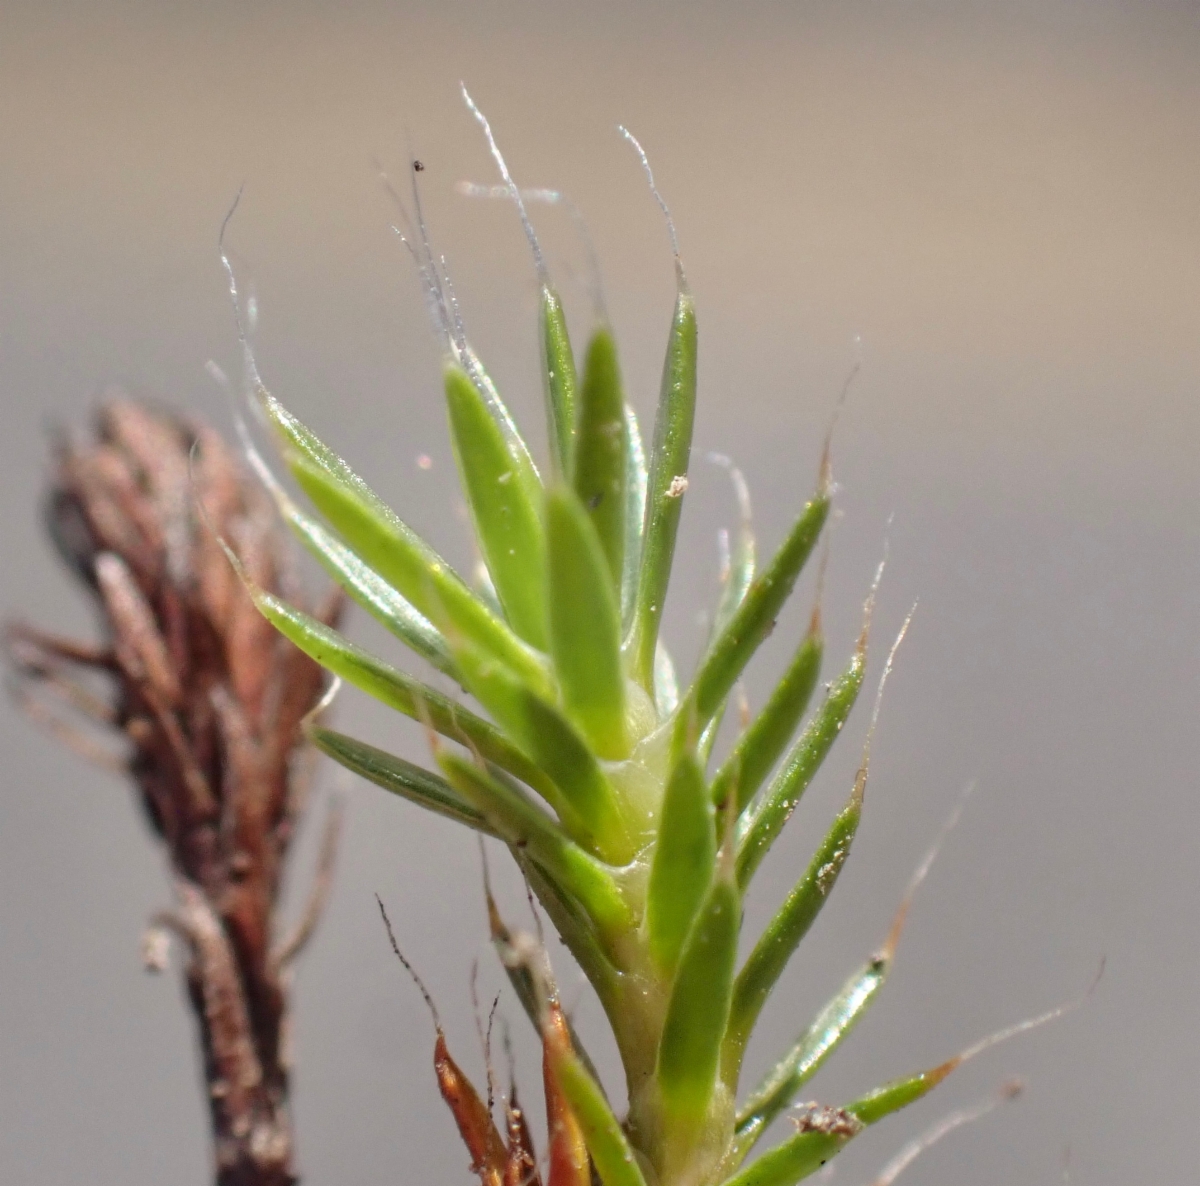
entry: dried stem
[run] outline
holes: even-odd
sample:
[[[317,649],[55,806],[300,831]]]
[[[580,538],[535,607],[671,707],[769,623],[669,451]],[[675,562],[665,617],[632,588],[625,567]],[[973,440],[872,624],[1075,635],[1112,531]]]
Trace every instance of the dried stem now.
[[[153,921],[179,935],[187,952],[185,977],[202,1049],[218,1186],[292,1186],[296,1181],[285,1042],[288,1014],[286,967],[309,941],[329,893],[342,812],[331,810],[309,901],[291,937],[276,942],[280,890],[286,857],[303,809],[303,720],[321,698],[323,675],[318,666],[280,639],[256,611],[222,552],[220,540],[229,542],[256,583],[289,596],[283,537],[264,494],[213,430],[117,397],[100,408],[94,441],[58,441],[47,511],[50,530],[62,555],[95,597],[104,637],[99,646],[63,640],[23,625],[10,626],[4,637],[19,705],[84,756],[131,779],[169,861],[178,903]],[[317,611],[336,619],[340,602]]]

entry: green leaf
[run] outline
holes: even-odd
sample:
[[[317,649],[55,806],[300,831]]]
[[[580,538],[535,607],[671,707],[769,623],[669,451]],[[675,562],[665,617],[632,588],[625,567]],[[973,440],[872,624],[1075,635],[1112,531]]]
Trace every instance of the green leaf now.
[[[730,871],[720,870],[695,920],[682,952],[669,1001],[657,1058],[656,1076],[665,1112],[670,1124],[686,1128],[702,1123],[715,1087],[722,1039],[728,1019],[741,916],[741,898]]]
[[[565,709],[601,757],[617,761],[629,755],[625,715],[625,678],[621,667],[619,610],[601,546],[592,523],[573,491],[564,486],[550,490],[546,497],[546,529],[548,548],[548,600],[551,650]]]
[[[865,1095],[858,1100],[845,1106],[845,1110],[856,1116],[867,1127],[921,1099],[943,1081],[957,1067],[959,1059],[952,1059],[935,1067],[904,1078],[898,1079]]]
[[[759,939],[735,981],[728,1028],[722,1054],[722,1073],[731,1090],[736,1087],[746,1045],[763,1006],[791,957],[815,920],[832,889],[848,856],[861,816],[864,779],[860,774],[850,799],[833,823],[803,877],[799,880]]]
[[[558,1050],[552,1059],[559,1086],[582,1130],[587,1148],[603,1186],[646,1186],[643,1175],[619,1121],[612,1112],[598,1083],[573,1052]]]
[[[627,452],[625,470],[627,486],[625,501],[625,537],[621,586],[622,628],[629,629],[634,610],[639,576],[648,481],[645,452],[635,412],[627,403],[624,408]]]
[[[761,1082],[740,1109],[735,1122],[735,1136],[727,1167],[739,1164],[772,1121],[793,1101],[799,1091],[852,1029],[874,1001],[891,970],[916,891],[927,874],[940,844],[940,839],[918,867],[896,911],[883,946],[843,985],[798,1040]],[[958,1057],[954,1065],[1005,1038],[1060,1015],[1060,1009],[987,1039]],[[853,799],[860,799],[865,788],[866,769],[860,766]],[[962,800],[943,829],[942,836],[954,825]]]
[[[694,303],[690,294],[681,288],[678,294],[665,361],[650,462],[646,511],[631,637],[628,644],[634,676],[652,695],[656,644],[667,592],[689,466],[696,396],[697,334]]]
[[[323,470],[332,480],[353,490],[362,501],[380,514],[390,513],[386,506],[359,475],[305,425],[295,417],[273,396],[261,386],[256,392],[260,406],[285,447],[285,454],[294,452],[306,457],[311,464]]]
[[[713,801],[720,805],[731,791],[736,792],[739,813],[745,809],[784,750],[807,706],[818,680],[823,650],[823,641],[815,620],[765,706],[738,740],[729,756],[715,775],[712,784]]]
[[[548,685],[543,664],[518,638],[481,603],[441,557],[389,509],[350,467],[264,389],[257,391],[262,408],[284,444],[284,460],[302,487],[358,557],[407,599],[420,613],[439,626],[447,619],[457,630],[499,656],[538,687]]]
[[[715,712],[761,643],[771,633],[777,616],[790,594],[801,570],[816,543],[829,511],[829,497],[822,492],[808,503],[769,565],[756,579],[711,646],[684,699],[693,704],[698,722],[702,728]]]
[[[866,634],[865,629],[849,666],[831,687],[823,704],[789,752],[782,767],[757,802],[747,809],[739,821],[738,882],[744,889],[771,845],[777,837],[841,731],[862,686],[866,663]]]
[[[613,879],[597,860],[568,838],[557,823],[517,790],[494,777],[460,754],[440,751],[438,761],[453,787],[484,816],[499,836],[514,849],[527,853],[555,883],[574,898],[594,923],[601,937],[610,942],[625,933],[631,925],[629,911]]]
[[[823,1007],[809,1027],[761,1082],[739,1110],[735,1136],[736,1160],[739,1164],[765,1130],[793,1101],[799,1092],[846,1037],[874,1001],[890,970],[891,957],[883,954],[872,958],[850,977],[834,997]]]
[[[550,778],[513,745],[496,727],[429,686],[373,656],[315,618],[243,579],[247,590],[261,613],[287,638],[320,665],[376,699],[414,719],[426,720],[437,733],[472,746],[486,760],[495,763],[535,789],[545,797],[558,795]]]
[[[761,1156],[749,1166],[725,1180],[724,1186],[790,1186],[815,1172],[864,1129],[919,1100],[943,1080],[958,1065],[954,1059],[937,1067],[888,1084],[841,1108],[831,1109],[815,1105],[813,1114],[797,1134]]]
[[[551,445],[557,456],[559,472],[568,477],[574,454],[573,441],[576,429],[577,376],[563,308],[557,293],[548,285],[543,285],[541,292],[541,307],[540,314],[544,385],[547,404],[549,434]]]
[[[444,780],[431,772],[363,742],[338,732],[314,726],[307,731],[307,736],[318,749],[346,768],[379,786],[426,809],[488,835],[496,835],[491,825]]]
[[[460,367],[450,364],[444,370],[445,389],[454,451],[479,545],[506,617],[519,636],[538,649],[547,650],[546,607],[544,596],[545,544],[539,503],[531,498],[526,484],[519,479],[518,463],[477,387]]]
[[[402,596],[317,521],[299,509],[280,487],[272,481],[269,487],[282,516],[305,547],[342,588],[388,630],[433,666],[457,681],[460,677],[446,641],[439,631]]]
[[[559,793],[549,800],[572,837],[613,865],[623,865],[633,856],[633,845],[615,792],[587,744],[555,706],[532,691],[507,668],[466,644],[455,647],[455,655],[467,686],[538,767],[547,774]]]
[[[855,1134],[856,1118],[848,1118],[842,1132],[801,1131],[765,1153],[739,1172],[725,1179],[723,1186],[791,1186],[820,1169],[842,1149]]]
[[[448,626],[505,663],[533,686],[548,691],[549,683],[544,662],[477,598],[452,568],[397,516],[372,496],[366,497],[352,484],[338,478],[306,456],[293,453],[285,458],[297,481],[353,551],[378,574],[446,633]]]
[[[517,473],[517,478],[526,489],[529,500],[535,503],[541,491],[541,479],[528,447],[507,407],[501,398],[493,381],[468,342],[463,351],[463,368],[470,376],[481,394],[490,413],[500,428]]]
[[[614,590],[619,589],[622,579],[626,526],[626,469],[628,453],[625,406],[615,342],[610,330],[602,326],[594,334],[588,347],[577,413],[577,429],[572,479],[574,488],[594,527],[605,556]]]
[[[716,827],[713,807],[699,762],[693,754],[685,754],[675,767],[667,784],[647,891],[646,919],[650,952],[659,968],[667,973],[673,972],[693,922],[710,889],[716,862]]]
[[[843,1129],[848,1140],[864,1128],[920,1100],[964,1063],[996,1044],[1054,1020],[1081,1002],[1076,1001],[997,1032],[932,1068],[892,1081],[839,1109],[825,1109],[814,1105],[797,1121],[806,1136],[818,1130],[828,1135],[832,1121]],[[744,1186],[788,1186],[796,1177],[771,1171],[782,1169],[787,1159],[775,1157],[781,1150],[793,1145],[794,1139],[777,1150],[772,1150],[746,1169],[725,1180]],[[743,1129],[739,1126],[735,1150],[741,1146]],[[895,940],[895,923],[888,947]]]

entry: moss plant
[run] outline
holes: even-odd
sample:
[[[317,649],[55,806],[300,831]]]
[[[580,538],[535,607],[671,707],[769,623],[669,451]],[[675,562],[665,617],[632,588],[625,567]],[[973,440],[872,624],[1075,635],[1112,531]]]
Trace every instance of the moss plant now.
[[[484,118],[468,99],[529,237],[540,287],[539,329],[550,456],[537,461],[465,335],[456,304],[425,233],[414,179],[417,232],[407,236],[445,347],[444,384],[450,435],[487,580],[474,588],[263,385],[247,347],[252,402],[274,432],[283,461],[317,515],[299,507],[251,452],[299,540],[359,604],[474,701],[473,706],[421,681],[245,577],[260,610],[286,636],[334,674],[426,726],[433,745],[428,769],[316,724],[310,737],[325,754],[389,791],[505,845],[593,987],[611,1026],[626,1074],[626,1107],[614,1111],[561,1019],[548,978],[493,915],[493,928],[520,996],[544,1036],[549,1082],[567,1104],[555,1114],[579,1137],[575,1157],[551,1157],[552,1186],[586,1185],[592,1169],[604,1186],[788,1186],[814,1172],[862,1130],[925,1095],[961,1061],[960,1056],[834,1107],[811,1105],[795,1114],[795,1132],[754,1160],[748,1155],[867,1010],[887,978],[900,929],[852,976],[759,1084],[742,1082],[743,1055],[763,1006],[839,878],[860,821],[869,771],[866,754],[842,809],[816,844],[811,862],[742,963],[737,958],[742,906],[757,869],[820,767],[859,696],[866,668],[870,601],[858,647],[819,696],[823,643],[819,613],[801,638],[771,643],[795,648],[779,684],[721,761],[713,761],[714,738],[738,680],[767,637],[821,536],[832,505],[828,450],[817,465],[814,487],[776,553],[759,567],[748,520],[735,544],[707,648],[681,684],[659,636],[688,476],[697,383],[697,308],[675,245],[677,295],[668,333],[658,407],[648,450],[624,389],[611,327],[600,320],[579,357],[523,203]],[[504,1140],[443,1058],[440,1074],[484,1183],[507,1181],[520,1140]]]
[[[244,594],[213,537],[214,530],[238,541],[243,565],[265,589],[299,595],[285,560],[288,540],[263,492],[212,427],[111,394],[99,410],[92,439],[63,436],[57,443],[46,520],[61,556],[95,601],[101,631],[97,644],[68,640],[22,624],[11,624],[4,635],[15,697],[29,715],[90,761],[130,781],[168,864],[176,904],[156,914],[142,948],[148,970],[166,971],[170,934],[179,937],[188,999],[199,1039],[217,1186],[293,1186],[297,1180],[290,1098],[292,1070],[287,1042],[295,961],[312,936],[327,895],[338,836],[338,813],[331,814],[311,895],[299,921],[285,932],[281,896],[292,843],[306,812],[311,763],[305,761],[305,721],[322,697],[324,673],[307,655],[281,642]],[[338,591],[311,612],[330,627],[337,622],[345,597]]]

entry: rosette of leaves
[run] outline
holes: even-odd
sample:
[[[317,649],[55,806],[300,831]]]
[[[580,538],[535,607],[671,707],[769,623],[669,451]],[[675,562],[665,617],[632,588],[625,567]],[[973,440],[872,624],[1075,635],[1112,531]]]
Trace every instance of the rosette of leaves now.
[[[546,1038],[546,1005],[526,962],[507,960],[513,984],[546,1041],[546,1053],[591,1160],[554,1184],[585,1186],[592,1171],[605,1186],[789,1186],[815,1171],[866,1127],[928,1093],[960,1060],[894,1081],[840,1106],[809,1106],[795,1115],[796,1132],[753,1160],[748,1155],[871,1004],[888,974],[898,932],[840,990],[757,1085],[742,1083],[743,1054],[764,1004],[839,878],[860,821],[867,778],[866,761],[804,872],[743,961],[737,957],[743,903],[757,869],[820,767],[859,695],[866,667],[867,628],[845,668],[819,693],[824,641],[816,612],[804,637],[771,643],[795,648],[774,691],[720,761],[713,760],[714,738],[737,682],[772,630],[827,522],[832,498],[828,459],[821,460],[814,488],[774,555],[759,566],[748,519],[736,538],[707,647],[687,682],[680,682],[659,636],[688,478],[697,385],[697,312],[681,265],[649,448],[624,390],[612,327],[599,320],[578,357],[518,192],[479,115],[534,249],[540,285],[539,330],[549,454],[539,463],[465,335],[421,222],[412,249],[445,342],[444,393],[451,441],[487,580],[468,582],[343,460],[266,389],[248,353],[253,402],[273,430],[284,464],[317,513],[302,509],[258,463],[295,535],[355,601],[470,698],[448,695],[251,582],[258,608],[281,632],[336,676],[425,725],[434,743],[425,768],[339,732],[314,725],[311,740],[330,757],[390,792],[506,846],[602,1004],[624,1066],[628,1107],[614,1111],[578,1042]],[[503,1143],[480,1113],[472,1158],[485,1183],[504,1179]]]

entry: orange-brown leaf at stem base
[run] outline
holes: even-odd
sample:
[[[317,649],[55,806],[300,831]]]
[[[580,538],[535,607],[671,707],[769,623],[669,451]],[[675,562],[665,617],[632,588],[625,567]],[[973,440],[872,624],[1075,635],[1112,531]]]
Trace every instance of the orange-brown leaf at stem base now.
[[[507,1126],[508,1144],[504,1175],[504,1186],[541,1186],[541,1180],[538,1172],[536,1155],[526,1118],[518,1099],[515,1083],[511,1086],[507,1110]]]
[[[505,1186],[504,1179],[507,1158],[503,1142],[482,1099],[450,1055],[443,1034],[439,1028],[435,1045],[434,1064],[440,1092],[451,1111],[472,1159],[471,1170],[478,1175],[483,1186]]]
[[[550,999],[543,1015],[543,1071],[546,1101],[549,1148],[548,1186],[590,1186],[591,1180],[589,1159],[581,1128],[559,1086],[553,1067],[555,1054],[572,1050],[568,1024],[557,1000]]]

